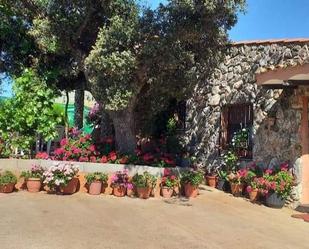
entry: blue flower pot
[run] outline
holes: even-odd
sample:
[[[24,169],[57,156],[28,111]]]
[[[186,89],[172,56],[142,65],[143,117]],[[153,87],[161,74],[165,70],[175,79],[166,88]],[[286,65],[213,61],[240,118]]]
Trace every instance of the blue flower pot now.
[[[276,194],[278,193],[272,192],[274,193],[269,193],[266,197],[266,198],[265,202],[266,206],[273,208],[275,208],[279,209],[283,207],[285,203],[285,200],[281,198],[281,197]]]

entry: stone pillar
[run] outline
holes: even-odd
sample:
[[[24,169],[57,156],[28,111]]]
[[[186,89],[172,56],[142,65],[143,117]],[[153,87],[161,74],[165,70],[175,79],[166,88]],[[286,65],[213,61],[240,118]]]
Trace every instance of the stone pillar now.
[[[302,100],[303,106],[302,110],[301,129],[301,134],[302,154],[301,158],[302,172],[302,189],[301,204],[309,204],[309,137],[308,116],[308,97],[303,95]]]

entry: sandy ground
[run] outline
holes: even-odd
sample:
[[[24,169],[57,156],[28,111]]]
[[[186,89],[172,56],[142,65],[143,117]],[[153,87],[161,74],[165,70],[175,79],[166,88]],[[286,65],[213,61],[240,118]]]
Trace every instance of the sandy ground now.
[[[286,208],[278,210],[251,203],[241,198],[235,198],[229,195],[213,189],[204,187],[200,195],[195,200],[177,199],[166,200],[162,199],[143,200],[132,198],[118,198],[111,196],[90,196],[84,193],[79,193],[72,196],[59,196],[42,193],[33,194],[22,191],[8,195],[0,194],[0,249],[72,249],[86,248],[88,249],[107,248],[146,249],[150,248],[187,249],[210,248],[208,249],[225,248],[231,249],[236,248],[260,249],[309,248],[309,223],[289,217],[296,212]]]

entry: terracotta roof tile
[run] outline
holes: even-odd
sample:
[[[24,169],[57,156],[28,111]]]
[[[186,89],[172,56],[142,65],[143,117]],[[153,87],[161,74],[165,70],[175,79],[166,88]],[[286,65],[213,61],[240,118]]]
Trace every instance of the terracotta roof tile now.
[[[231,44],[235,46],[240,45],[256,45],[265,44],[282,43],[309,43],[309,38],[291,38],[287,39],[276,39],[258,40],[252,40],[244,41],[234,42]]]

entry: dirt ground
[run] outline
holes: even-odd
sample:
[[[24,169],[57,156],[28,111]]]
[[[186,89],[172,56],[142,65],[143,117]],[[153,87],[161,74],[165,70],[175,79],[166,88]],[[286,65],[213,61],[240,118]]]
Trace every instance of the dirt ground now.
[[[272,209],[261,205],[253,204],[242,198],[235,198],[225,193],[209,188],[204,187],[200,195],[195,200],[177,199],[165,200],[161,198],[157,199],[142,200],[128,197],[120,198],[105,195],[93,196],[83,193],[79,193],[69,196],[49,195],[43,192],[34,194],[21,191],[8,195],[0,194],[0,249],[77,249],[84,248],[88,249],[107,248],[146,249],[155,248],[182,249],[215,248],[262,249],[281,249],[288,248],[292,249],[309,248],[309,224],[297,219],[291,218],[291,214],[296,213],[292,210],[285,208],[281,210]]]

